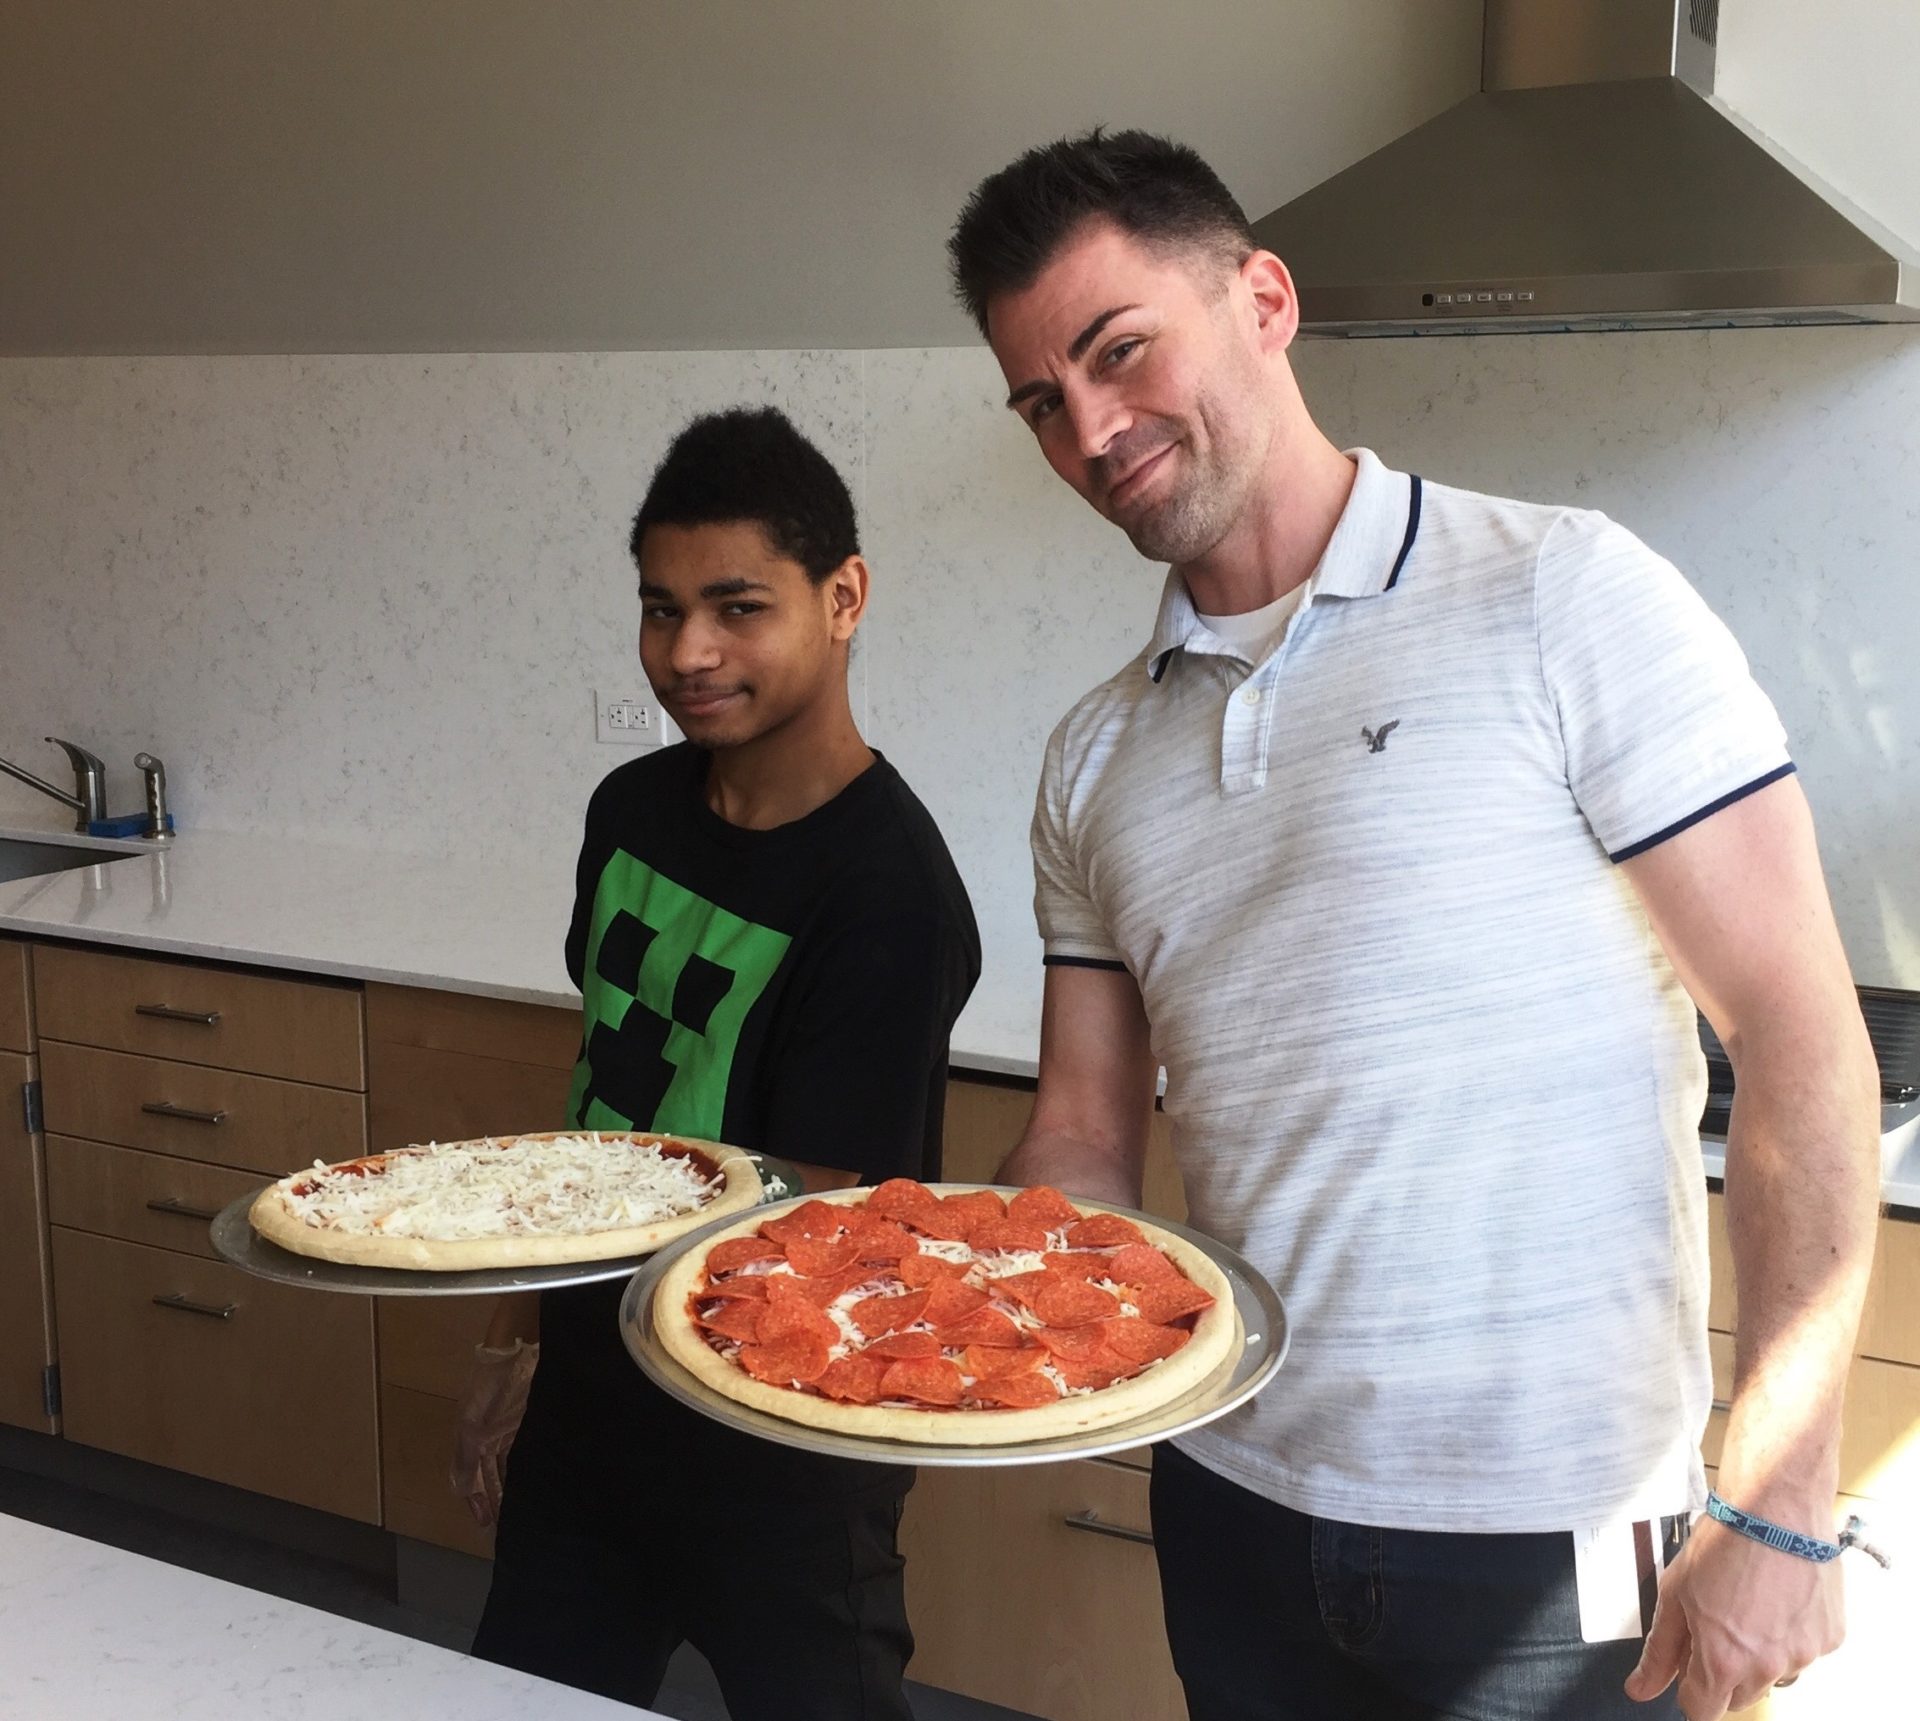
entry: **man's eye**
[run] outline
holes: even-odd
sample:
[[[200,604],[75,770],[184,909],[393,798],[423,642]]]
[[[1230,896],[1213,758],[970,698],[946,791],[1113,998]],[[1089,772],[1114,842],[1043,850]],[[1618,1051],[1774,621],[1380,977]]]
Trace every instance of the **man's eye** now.
[[[672,619],[677,612],[672,606],[654,604],[643,606],[643,619],[651,621],[663,621]]]
[[[731,616],[742,617],[760,613],[766,606],[762,603],[750,601],[738,601],[724,606],[724,613]]]
[[[1029,423],[1035,427],[1054,414],[1061,404],[1061,397],[1057,394],[1051,394],[1035,400],[1029,415]]]
[[[1109,368],[1129,357],[1144,344],[1140,338],[1125,338],[1117,342],[1104,353],[1102,361],[1103,365]]]

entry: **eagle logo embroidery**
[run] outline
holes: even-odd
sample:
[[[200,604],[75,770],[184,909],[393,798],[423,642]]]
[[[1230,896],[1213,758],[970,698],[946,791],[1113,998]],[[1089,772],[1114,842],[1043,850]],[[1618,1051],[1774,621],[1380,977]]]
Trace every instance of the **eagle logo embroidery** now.
[[[1370,753],[1378,754],[1385,750],[1388,737],[1399,725],[1399,719],[1387,721],[1376,730],[1371,728],[1363,727],[1361,733]]]

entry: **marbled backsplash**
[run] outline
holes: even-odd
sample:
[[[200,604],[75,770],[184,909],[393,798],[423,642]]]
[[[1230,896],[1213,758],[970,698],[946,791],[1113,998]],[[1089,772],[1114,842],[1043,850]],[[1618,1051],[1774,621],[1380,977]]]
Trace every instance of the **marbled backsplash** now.
[[[471,845],[509,861],[570,868],[585,794],[626,753],[594,743],[591,690],[639,686],[627,523],[666,440],[692,412],[741,400],[779,403],[843,466],[858,499],[876,593],[855,660],[855,707],[940,820],[974,895],[988,952],[979,1010],[1001,1021],[1036,1017],[1038,971],[1024,835],[1042,743],[1059,712],[1136,650],[1150,624],[1161,578],[1054,479],[1000,403],[1004,385],[982,351],[28,359],[0,363],[0,753],[57,777],[47,732],[79,737],[110,760],[115,808],[138,805],[134,751],[164,755],[182,822],[415,854]],[[1311,343],[1297,355],[1304,386],[1331,433],[1440,480],[1603,507],[1679,562],[1736,630],[1789,726],[1815,808],[1847,942],[1862,981],[1920,986],[1920,333],[1864,329]],[[0,814],[36,798],[0,780]]]

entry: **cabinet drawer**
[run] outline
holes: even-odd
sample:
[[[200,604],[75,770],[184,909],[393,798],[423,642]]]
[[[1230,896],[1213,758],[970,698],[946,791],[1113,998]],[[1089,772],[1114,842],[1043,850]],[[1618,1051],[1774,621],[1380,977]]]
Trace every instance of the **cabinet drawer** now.
[[[42,1040],[43,1101],[47,1131],[279,1176],[315,1161],[351,1158],[366,1151],[364,1100],[360,1094],[202,1066]]]
[[[372,1311],[368,1299],[308,1292],[263,1282],[220,1263],[55,1227],[53,1234],[55,1300],[62,1336],[63,1415],[69,1439],[367,1522],[378,1523],[379,1497]]]
[[[485,1296],[380,1298],[377,1320],[380,1380],[426,1395],[456,1400],[464,1395],[476,1345],[483,1339],[499,1299]]]
[[[493,1533],[474,1522],[466,1502],[454,1492],[448,1477],[459,1410],[458,1402],[383,1384],[380,1397],[383,1512],[383,1527],[396,1533],[484,1558],[492,1555]]]
[[[31,1027],[28,945],[21,941],[0,937],[0,1050],[28,1053],[34,1049]]]
[[[465,1054],[519,1064],[531,1064],[571,1072],[578,1059],[582,1029],[580,1006],[566,1008],[374,983],[366,987],[367,1041]]]
[[[1843,1492],[1893,1504],[1920,1515],[1920,1368],[1868,1358],[1854,1359],[1844,1397],[1839,1486]],[[1734,1368],[1734,1340],[1728,1335],[1710,1334],[1716,1407],[1730,1401]],[[1718,1466],[1728,1418],[1726,1411],[1714,1408],[1702,1444],[1703,1460],[1709,1466]]]
[[[923,1469],[908,1502],[901,1540],[916,1651],[909,1672],[917,1680],[1059,1721],[1107,1721],[1122,1715],[1145,1721],[1181,1721],[1187,1713],[1167,1649],[1154,1556],[1144,1539],[1148,1532],[1147,1475],[1141,1470],[1094,1461],[1020,1468]]]
[[[40,946],[35,958],[34,985],[39,1031],[48,1038],[353,1090],[365,1089],[362,1002],[358,988],[280,978],[103,951]]]
[[[34,1078],[34,1061],[21,1053],[0,1050],[0,1122],[0,1422],[51,1433],[55,1422],[46,1414],[45,1369],[54,1358],[41,1139],[27,1131],[17,1097],[20,1085]]]
[[[208,1221],[224,1205],[260,1186],[261,1176],[173,1157],[55,1135],[46,1142],[49,1219],[54,1225],[216,1259],[208,1237]]]

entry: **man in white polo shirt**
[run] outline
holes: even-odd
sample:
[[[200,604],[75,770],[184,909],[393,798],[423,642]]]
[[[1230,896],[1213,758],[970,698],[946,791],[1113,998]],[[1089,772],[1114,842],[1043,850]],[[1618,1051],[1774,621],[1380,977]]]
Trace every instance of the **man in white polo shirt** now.
[[[951,239],[957,286],[1005,371],[1012,404],[1059,475],[1170,573],[1148,648],[1069,712],[1048,744],[1032,838],[1048,971],[1037,1106],[1004,1176],[1136,1204],[1157,1067],[1193,1220],[1271,1276],[1296,1322],[1289,1364],[1253,1405],[1156,1455],[1153,1507],[1170,1638],[1194,1719],[1719,1715],[1752,1702],[1840,1641],[1842,1601],[1830,1549],[1840,1397],[1870,1256],[1876,1193],[1874,1069],[1782,729],[1732,638],[1671,566],[1602,514],[1473,495],[1334,448],[1310,420],[1286,360],[1299,309],[1283,262],[1256,247],[1233,198],[1193,152],[1141,133],[1095,134],[1036,149],[978,187]],[[1741,1313],[1736,1390],[1712,1503],[1698,1452],[1711,1398],[1696,1001],[1730,1048],[1739,1081],[1725,1186]],[[1651,1633],[1640,1642],[1640,1580],[1670,1559]]]

